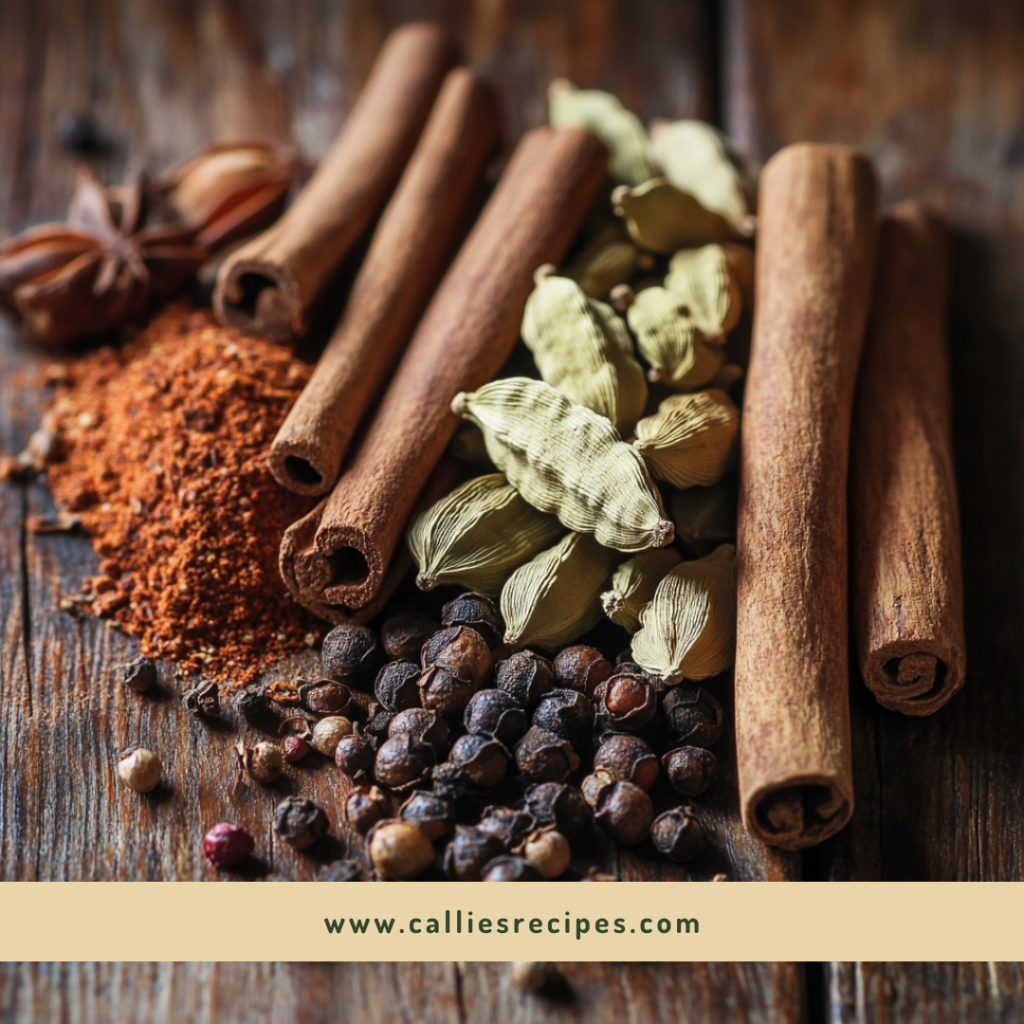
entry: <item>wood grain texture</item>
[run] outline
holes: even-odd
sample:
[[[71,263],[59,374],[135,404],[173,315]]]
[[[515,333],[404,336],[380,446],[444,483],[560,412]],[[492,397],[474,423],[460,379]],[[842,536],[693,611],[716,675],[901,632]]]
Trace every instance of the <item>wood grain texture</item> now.
[[[853,727],[857,810],[850,828],[828,844],[808,875],[840,879],[1020,880],[1024,875],[1024,775],[1019,754],[1020,723],[1024,718],[1024,639],[1019,581],[1024,575],[1024,426],[1019,397],[1024,387],[1024,290],[1020,286],[1024,241],[1024,8],[994,0],[964,6],[956,2],[861,0],[843,4],[731,1],[727,4],[727,130],[762,160],[780,145],[805,138],[859,145],[877,161],[885,202],[921,197],[950,221],[954,241],[949,328],[954,444],[963,534],[967,683],[948,708],[928,720],[910,721],[854,697]]]

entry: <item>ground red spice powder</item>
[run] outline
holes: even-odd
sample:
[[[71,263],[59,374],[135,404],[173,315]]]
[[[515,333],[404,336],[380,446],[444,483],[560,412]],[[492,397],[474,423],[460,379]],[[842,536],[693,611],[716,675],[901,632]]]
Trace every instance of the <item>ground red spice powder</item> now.
[[[286,653],[315,643],[321,634],[316,622],[292,600],[278,574],[278,550],[283,530],[311,509],[314,500],[286,491],[274,482],[265,464],[269,446],[286,413],[308,379],[310,370],[282,346],[248,338],[218,324],[211,313],[176,305],[165,310],[123,348],[98,350],[68,364],[48,420],[57,432],[59,460],[49,467],[49,483],[58,506],[79,516],[102,559],[101,574],[84,582],[85,607],[95,614],[114,618],[125,631],[140,638],[143,654],[176,660],[184,671],[224,683],[245,683]]]

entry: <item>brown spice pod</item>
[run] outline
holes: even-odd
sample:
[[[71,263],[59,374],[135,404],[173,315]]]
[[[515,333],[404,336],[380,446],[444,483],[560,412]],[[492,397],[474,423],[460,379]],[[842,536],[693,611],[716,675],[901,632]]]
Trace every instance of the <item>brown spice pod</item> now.
[[[929,715],[941,708],[963,686],[965,671],[963,604],[959,520],[950,422],[948,361],[945,346],[945,319],[951,248],[945,226],[920,204],[911,202],[894,207],[882,221],[879,239],[879,268],[854,412],[850,496],[854,633],[862,676],[882,706],[911,715]]]
[[[608,154],[596,137],[584,130],[540,128],[524,135],[492,196],[425,313],[366,434],[330,496],[323,503],[312,542],[293,528],[284,534],[281,551],[282,575],[298,601],[322,615],[321,608],[361,609],[377,596],[420,490],[460,423],[449,407],[456,393],[477,388],[494,377],[513,349],[536,266],[560,260],[600,189]]]
[[[787,147],[769,161],[762,174],[753,341],[743,420],[737,570],[736,743],[741,804],[747,827],[767,843],[792,850],[815,845],[845,826],[853,810],[853,791],[848,697],[847,472],[851,411],[871,291],[875,260],[877,183],[869,160],[846,147],[803,144]]]
[[[341,319],[310,380],[274,440],[269,459],[270,470],[281,485],[303,494],[324,494],[332,488],[359,423],[399,358],[453,251],[485,163],[499,140],[499,112],[496,94],[490,83],[466,68],[450,72],[418,145],[376,230]]]
[[[444,78],[457,61],[457,46],[448,33],[438,26],[418,22],[396,29],[386,40],[366,84],[341,133],[305,188],[279,222],[227,258],[218,275],[213,304],[221,321],[247,332],[286,341],[305,332],[309,307],[390,195],[425,125]]]

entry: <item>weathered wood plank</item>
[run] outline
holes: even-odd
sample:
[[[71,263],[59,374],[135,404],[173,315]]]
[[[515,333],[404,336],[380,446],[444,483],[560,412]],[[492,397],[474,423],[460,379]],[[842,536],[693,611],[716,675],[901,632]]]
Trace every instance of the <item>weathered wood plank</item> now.
[[[1019,753],[1019,724],[1024,716],[1024,638],[1019,581],[1024,573],[1024,424],[1019,397],[1024,380],[1024,292],[1019,286],[1024,244],[1024,7],[988,0],[966,6],[950,0],[893,4],[880,0],[827,4],[729,0],[726,22],[728,28],[727,127],[737,141],[763,160],[781,145],[800,140],[840,141],[860,146],[876,159],[887,200],[919,195],[947,215],[956,233],[950,324],[954,425],[963,528],[969,680],[962,694],[931,720],[910,720],[854,695],[857,809],[851,828],[806,861],[825,877],[858,879],[1009,880],[1023,878],[1024,773]]]

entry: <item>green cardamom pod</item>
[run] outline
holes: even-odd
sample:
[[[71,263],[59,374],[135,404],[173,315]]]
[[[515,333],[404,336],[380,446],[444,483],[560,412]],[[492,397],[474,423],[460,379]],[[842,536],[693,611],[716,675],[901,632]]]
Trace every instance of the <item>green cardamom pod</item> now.
[[[674,491],[670,500],[672,518],[676,528],[676,537],[682,544],[698,554],[704,554],[720,544],[735,540],[738,502],[738,480],[735,472],[729,472],[717,483],[708,487],[692,487]]]
[[[648,287],[637,293],[628,307],[626,317],[641,353],[651,366],[648,376],[651,380],[660,381],[674,390],[690,390],[706,384],[715,378],[725,362],[725,353],[721,345],[707,341],[699,331],[689,313],[689,307],[674,293],[662,287]]]
[[[694,196],[707,210],[720,214],[742,235],[749,236],[754,232],[755,220],[751,212],[751,200],[756,194],[756,180],[745,172],[730,151],[724,136],[713,126],[697,120],[683,120],[674,122],[657,122],[651,126],[650,151],[665,178],[675,187]]]
[[[617,552],[602,546],[590,535],[570,533],[555,546],[539,554],[512,574],[501,591],[501,611],[506,627],[505,642],[517,646],[539,646],[549,651],[564,647],[597,624],[601,617],[600,593],[618,557]]]
[[[659,584],[651,601],[640,614],[641,629],[633,636],[631,648],[633,660],[663,685],[676,685],[684,679],[701,680],[717,675],[732,666],[735,655],[736,616],[735,547],[725,543],[705,558],[683,563],[668,573]]]
[[[550,275],[537,277],[537,285],[527,301],[522,326],[522,338],[533,354],[541,378],[576,402],[609,419],[623,433],[629,432],[643,412],[647,399],[647,385],[643,370],[634,357],[633,343],[624,323],[610,306],[588,297],[577,283],[569,278]]]
[[[706,246],[696,249],[680,250],[673,255],[664,284],[686,307],[698,330],[709,340],[724,341],[724,336],[735,327],[742,313],[744,298],[744,290],[741,281],[753,279],[753,253],[749,248],[736,244]]]
[[[414,519],[407,532],[407,543],[420,571],[416,581],[421,590],[432,590],[439,584],[456,583],[487,596],[497,596],[510,575],[538,552],[549,546],[563,531],[557,519],[537,510],[522,498],[500,472],[475,478],[457,488]]]
[[[598,90],[581,90],[565,79],[557,79],[550,84],[548,91],[550,124],[555,127],[576,126],[585,127],[598,136],[610,151],[609,173],[613,180],[630,185],[638,185],[653,177],[654,172],[647,155],[648,141],[643,124],[633,113],[625,109],[615,96]]]
[[[565,269],[566,276],[573,278],[588,296],[605,301],[613,288],[627,282],[638,267],[640,254],[623,230],[619,222],[600,232]]]
[[[547,383],[521,377],[496,380],[472,393],[457,394],[451,410],[481,427],[490,457],[517,490],[534,508],[553,513],[570,530],[594,535],[603,546],[632,552],[670,544],[675,529],[665,516],[661,497],[636,449],[625,443],[609,420],[577,404]]]
[[[682,562],[682,556],[676,548],[668,547],[642,552],[619,566],[613,574],[610,590],[602,593],[601,600],[605,613],[610,620],[623,627],[630,633],[635,633],[640,627],[640,612],[653,598],[656,588],[666,574]]]
[[[612,195],[615,212],[624,219],[630,235],[639,247],[655,253],[668,254],[680,249],[731,241],[740,237],[731,224],[719,214],[708,210],[690,193],[682,191],[662,178],[656,178],[634,188],[624,185],[615,189]]]
[[[719,480],[727,467],[739,427],[739,411],[725,392],[715,389],[689,394],[673,395],[662,402],[657,413],[638,421],[633,445],[643,456],[653,476],[680,488],[711,485]]]

